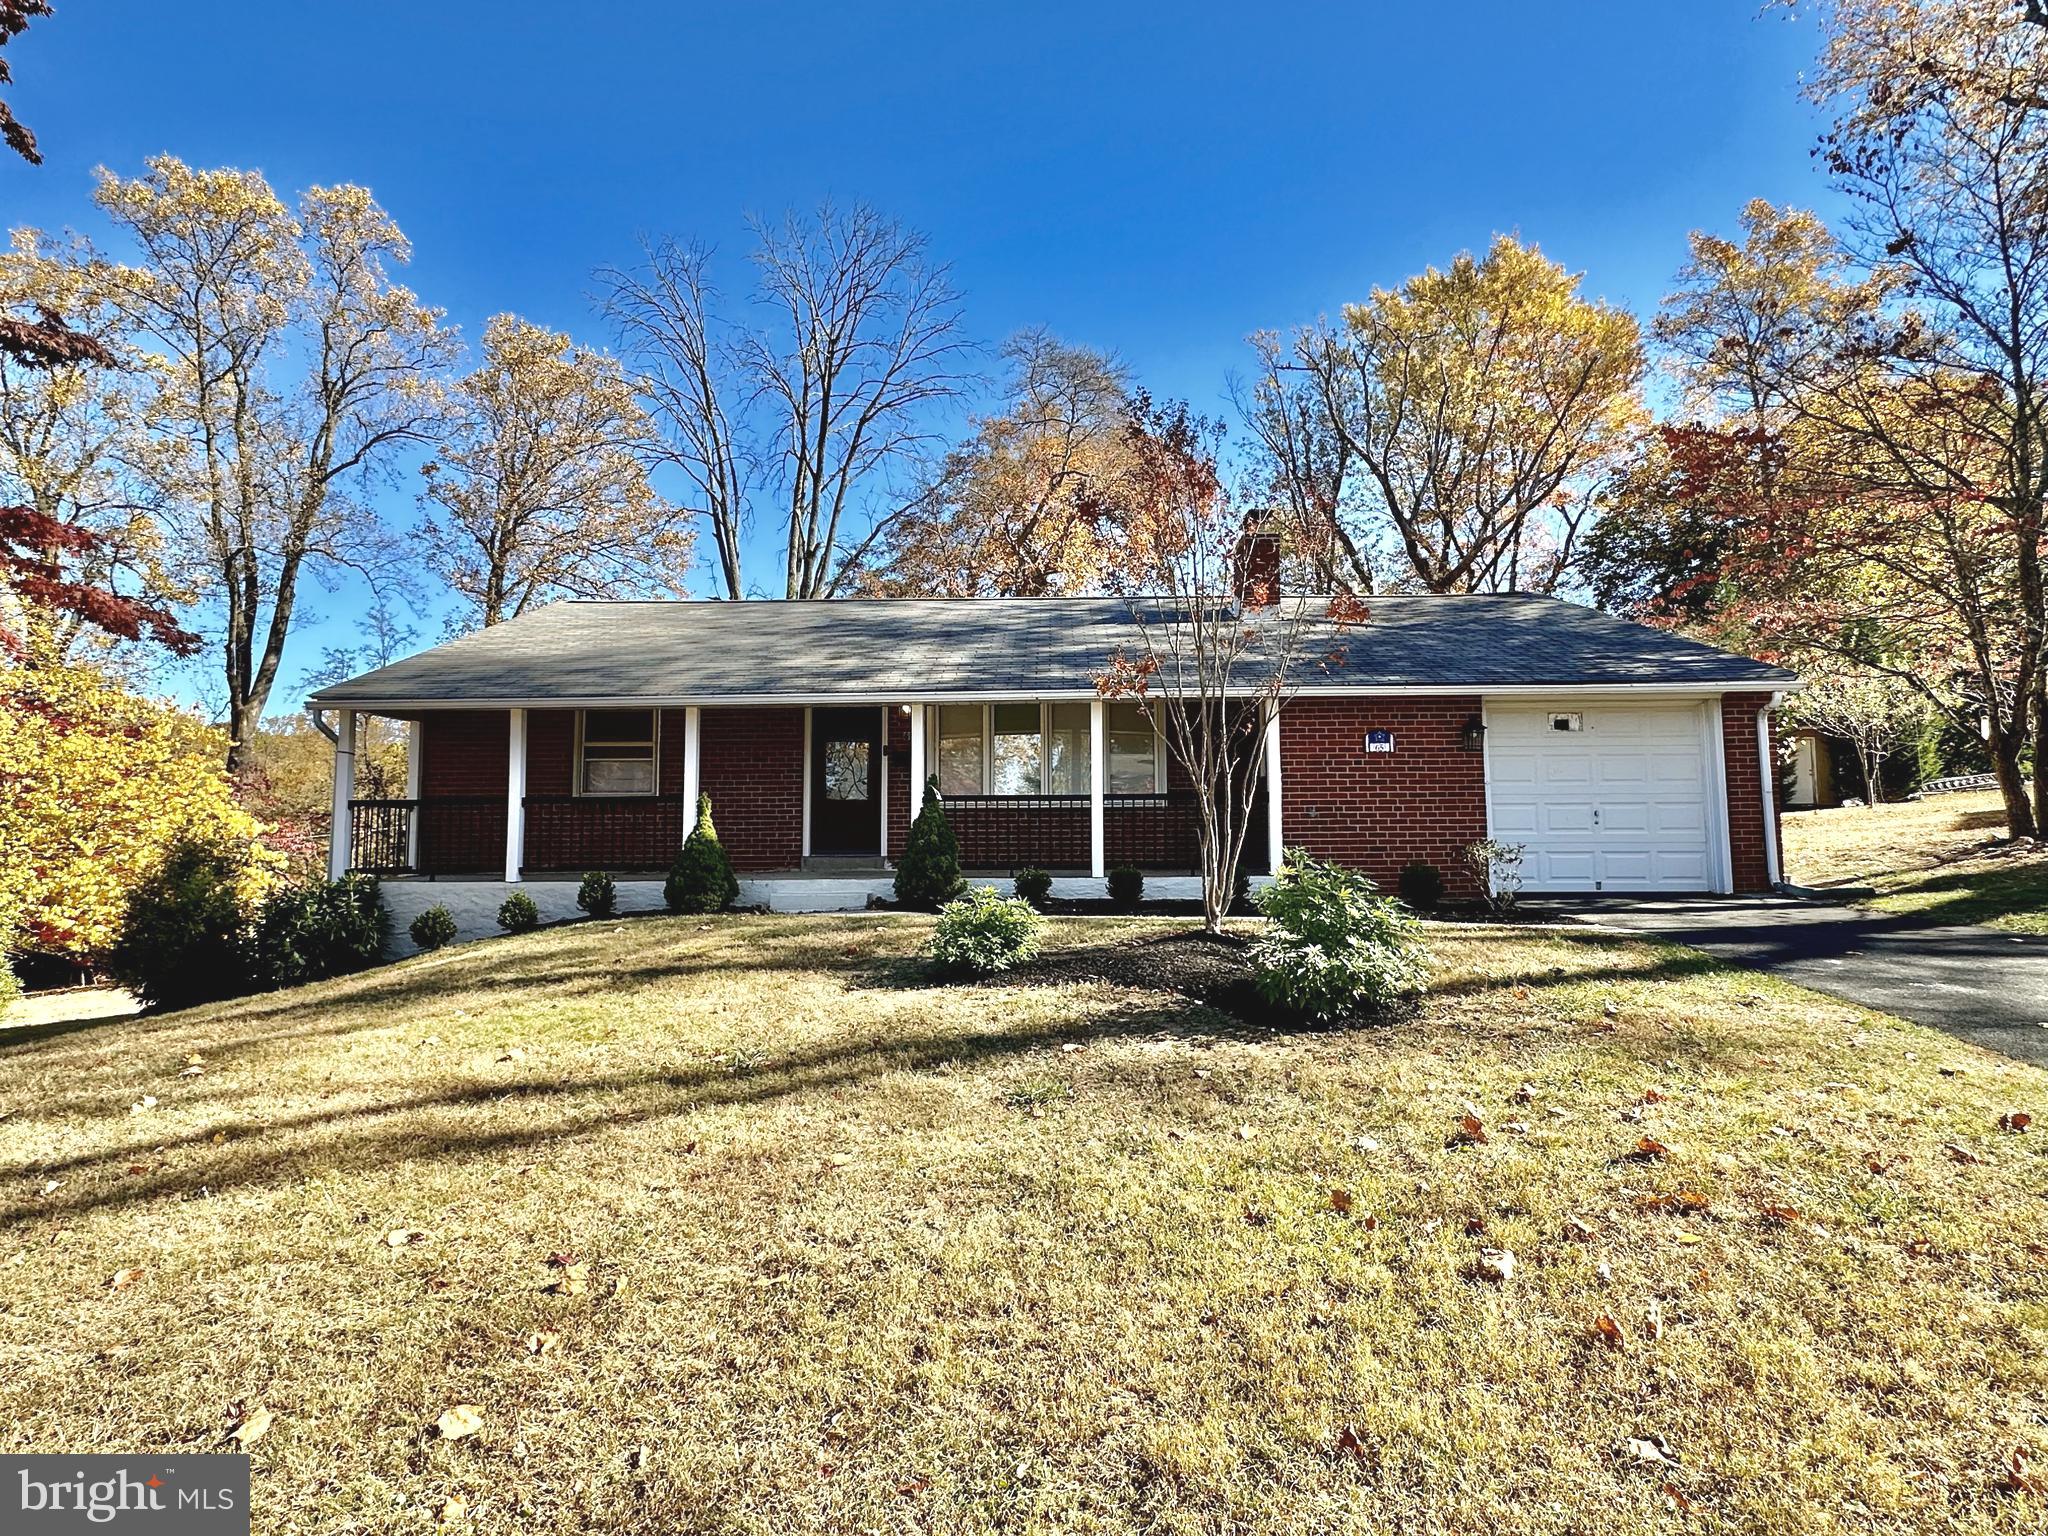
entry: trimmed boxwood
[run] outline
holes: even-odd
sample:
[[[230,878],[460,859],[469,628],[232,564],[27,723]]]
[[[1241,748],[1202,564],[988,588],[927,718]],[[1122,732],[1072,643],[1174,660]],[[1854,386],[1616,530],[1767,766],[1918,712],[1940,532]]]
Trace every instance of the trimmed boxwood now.
[[[1106,888],[1109,899],[1119,908],[1128,911],[1136,911],[1142,902],[1145,879],[1141,869],[1127,864],[1114,867],[1107,873]]]
[[[608,874],[601,871],[591,871],[583,875],[576,898],[577,906],[592,917],[600,918],[612,916],[616,909],[616,887],[614,879]]]
[[[523,933],[537,928],[541,920],[539,910],[530,896],[523,892],[514,892],[505,899],[497,913],[497,924],[508,933]]]
[[[1052,885],[1052,877],[1048,871],[1034,867],[1028,867],[1018,871],[1014,878],[1014,888],[1016,896],[1028,902],[1035,908],[1042,908],[1049,898]]]
[[[418,914],[411,922],[408,931],[413,942],[423,951],[434,951],[454,941],[458,933],[457,923],[446,906],[437,903]]]

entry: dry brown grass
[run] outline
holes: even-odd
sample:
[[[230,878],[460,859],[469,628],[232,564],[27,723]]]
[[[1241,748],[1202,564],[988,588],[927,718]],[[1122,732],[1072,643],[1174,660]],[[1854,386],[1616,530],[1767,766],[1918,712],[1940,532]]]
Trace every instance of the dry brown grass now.
[[[2022,931],[2048,932],[2048,851],[2001,847],[2005,824],[1997,792],[1942,795],[1900,804],[1791,813],[1783,817],[1786,875],[1794,883],[1823,888],[1868,886],[1876,893],[1866,903],[1876,909],[1958,923],[1984,923]]]
[[[259,1531],[426,1532],[457,1493],[473,1532],[2040,1531],[2048,1500],[2000,1488],[2017,1447],[2048,1463],[2048,1128],[2002,1132],[2001,1113],[2048,1114],[2048,1073],[1681,952],[1590,935],[1434,929],[1440,988],[1417,1019],[1381,1029],[1272,1035],[1163,996],[1096,985],[930,987],[915,978],[921,919],[738,919],[592,924],[455,950],[342,982],[180,1015],[0,1031],[0,1448],[206,1449],[243,1408],[276,1415],[254,1450]],[[454,1403],[482,1409],[480,1433],[442,1442],[427,1427]],[[591,1267],[583,1295],[546,1294],[555,1253]],[[1483,1245],[1518,1259],[1505,1285],[1474,1271]],[[1657,1435],[1677,1464],[1638,1464],[1625,1442]],[[1489,1139],[1446,1145],[1471,1104]],[[1055,942],[1099,941],[1102,926],[1065,925]],[[1704,1210],[1652,1208],[1690,1191]]]

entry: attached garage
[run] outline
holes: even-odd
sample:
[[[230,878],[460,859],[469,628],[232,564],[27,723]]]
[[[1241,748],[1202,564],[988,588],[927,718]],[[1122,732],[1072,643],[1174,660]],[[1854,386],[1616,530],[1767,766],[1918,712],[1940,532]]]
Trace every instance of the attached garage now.
[[[1547,702],[1489,702],[1485,718],[1489,823],[1494,839],[1524,846],[1523,889],[1532,892],[1698,892],[1730,890],[1718,700],[1619,704],[1555,700]]]

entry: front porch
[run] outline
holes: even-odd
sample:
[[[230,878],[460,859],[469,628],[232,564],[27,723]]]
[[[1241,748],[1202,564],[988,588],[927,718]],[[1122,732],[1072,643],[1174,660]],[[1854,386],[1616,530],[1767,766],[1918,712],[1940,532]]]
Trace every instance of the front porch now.
[[[359,714],[338,712],[330,872],[500,884],[605,870],[626,884],[658,883],[692,826],[699,789],[711,795],[715,817],[741,878],[784,882],[760,903],[786,910],[792,895],[825,911],[867,904],[847,887],[801,894],[796,888],[827,873],[866,878],[882,890],[933,777],[954,788],[943,800],[969,875],[1003,879],[1037,866],[1093,897],[1110,868],[1131,864],[1156,879],[1199,871],[1198,805],[1153,728],[1133,729],[1131,709],[1097,699],[900,705],[440,711],[408,717],[408,776],[403,798],[356,798],[353,768]],[[1278,860],[1280,829],[1276,725],[1255,740],[1266,754],[1266,781],[1249,810],[1244,866],[1266,874]]]

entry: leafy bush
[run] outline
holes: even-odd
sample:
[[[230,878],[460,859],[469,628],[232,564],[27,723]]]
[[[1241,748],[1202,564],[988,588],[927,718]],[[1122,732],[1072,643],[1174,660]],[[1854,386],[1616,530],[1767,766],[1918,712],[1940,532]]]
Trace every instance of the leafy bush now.
[[[378,962],[389,939],[390,925],[375,878],[351,874],[333,882],[321,880],[284,888],[270,896],[260,908],[255,931],[255,977],[265,986],[282,987],[361,970]]]
[[[434,951],[454,941],[458,933],[456,921],[446,906],[438,903],[417,914],[409,926],[409,935],[416,946],[423,951]]]
[[[530,896],[523,892],[514,892],[505,899],[497,912],[497,924],[508,933],[520,933],[536,929],[541,921],[539,910]]]
[[[923,806],[912,826],[894,880],[894,894],[900,904],[924,910],[936,910],[960,894],[964,885],[957,840],[945,815],[936,777],[928,777]]]
[[[107,954],[107,971],[151,1009],[174,1009],[253,991],[254,942],[241,894],[244,862],[231,851],[199,841],[183,840],[173,844],[158,869],[137,884],[129,896],[120,935]]]
[[[727,910],[737,898],[739,886],[729,858],[716,833],[709,794],[699,794],[696,822],[671,868],[664,885],[664,898],[669,911],[679,914],[702,914]]]
[[[583,875],[576,898],[577,906],[592,917],[601,918],[615,914],[617,896],[615,882],[611,876],[601,871],[591,871]]]
[[[13,968],[11,958],[4,953],[0,953],[0,1019],[4,1019],[11,1007],[22,995],[21,983]]]
[[[1510,912],[1517,903],[1522,881],[1520,870],[1525,851],[1524,845],[1504,843],[1493,839],[1482,839],[1463,849],[1465,859],[1477,879],[1488,906],[1495,912]]]
[[[972,975],[987,975],[1006,970],[1036,954],[1044,919],[1024,899],[1003,897],[988,888],[975,888],[944,907],[926,953],[942,971]]]
[[[1127,864],[1114,867],[1108,872],[1106,887],[1109,898],[1118,908],[1134,912],[1142,902],[1145,881],[1142,870]]]
[[[1052,876],[1046,871],[1033,866],[1018,871],[1014,879],[1014,887],[1016,896],[1028,902],[1035,908],[1042,908],[1049,897],[1052,885]]]
[[[1292,849],[1276,881],[1258,893],[1258,904],[1272,925],[1253,950],[1254,978],[1263,997],[1311,1019],[1329,1020],[1381,1008],[1395,998],[1421,990],[1426,981],[1426,957],[1418,942],[1416,924],[1399,903],[1379,895],[1373,883],[1355,872],[1319,861]]]
[[[1440,904],[1445,890],[1445,881],[1441,871],[1427,861],[1415,860],[1403,867],[1398,878],[1398,888],[1401,899],[1416,911],[1432,911]]]

